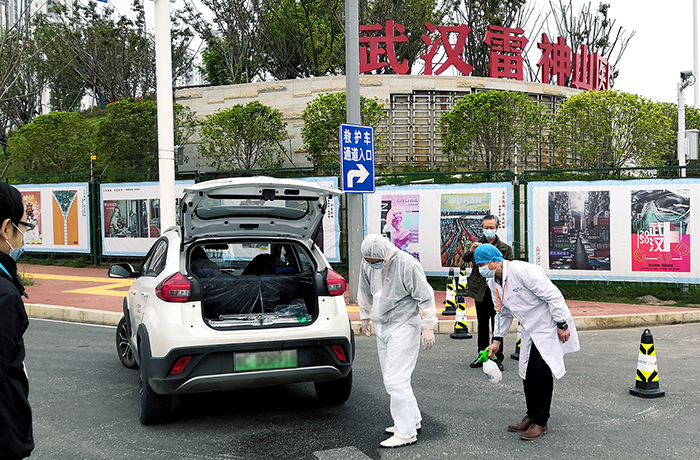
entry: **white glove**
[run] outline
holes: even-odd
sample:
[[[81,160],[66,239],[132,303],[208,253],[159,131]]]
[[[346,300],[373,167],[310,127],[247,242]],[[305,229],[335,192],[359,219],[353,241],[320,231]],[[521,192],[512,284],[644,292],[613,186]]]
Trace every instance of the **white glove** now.
[[[370,338],[372,334],[369,328],[370,319],[364,319],[363,321],[362,319],[361,329],[361,333]]]
[[[422,335],[422,342],[424,349],[428,350],[432,348],[434,346],[435,342],[435,336],[433,330],[423,330]]]

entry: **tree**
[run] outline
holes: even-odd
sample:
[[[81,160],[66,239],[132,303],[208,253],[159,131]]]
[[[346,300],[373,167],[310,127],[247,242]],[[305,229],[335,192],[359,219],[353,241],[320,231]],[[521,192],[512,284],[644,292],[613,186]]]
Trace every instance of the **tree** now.
[[[556,29],[547,31],[550,38],[556,41],[556,37],[561,36],[565,38],[566,42],[572,49],[572,53],[580,52],[581,45],[588,45],[588,53],[597,53],[608,61],[614,69],[613,78],[617,77],[619,73],[617,66],[631,38],[635,35],[635,30],[625,37],[626,31],[621,27],[615,27],[616,20],[609,18],[610,3],[600,3],[597,10],[591,11],[591,2],[582,6],[578,16],[574,15],[573,0],[569,0],[568,4],[561,0],[555,5],[553,0],[549,0],[552,17]]]
[[[487,91],[469,94],[463,97],[450,112],[443,114],[440,121],[440,128],[443,134],[443,152],[455,158],[450,166],[466,165],[470,169],[496,170],[501,169],[510,169],[513,165],[513,154],[517,145],[518,152],[524,155],[528,155],[537,149],[543,142],[542,134],[547,128],[550,117],[543,106],[529,99],[528,94],[506,91]]]
[[[30,123],[23,126],[9,137],[8,142],[9,167],[5,175],[49,175],[88,172],[90,156],[93,151],[94,128],[83,116],[77,113],[65,112],[52,112],[37,117]]]
[[[654,103],[660,107],[662,112],[671,122],[672,137],[667,140],[668,146],[667,150],[668,152],[662,161],[669,166],[678,166],[677,145],[678,117],[678,108],[677,104],[669,103]],[[700,129],[700,109],[685,105],[685,130],[696,129]],[[669,171],[668,174],[673,176],[677,175],[677,171]],[[698,160],[692,160],[687,164],[697,164]],[[689,171],[688,175],[691,175]]]
[[[141,0],[133,0],[132,9],[136,14],[136,19],[132,20],[126,16],[114,16],[114,9],[98,7],[94,2],[84,5],[77,1],[69,6],[54,2],[52,17],[39,16],[35,21],[36,37],[46,56],[47,73],[62,77],[54,80],[52,87],[60,93],[64,92],[73,93],[77,87],[89,88],[108,101],[147,96],[155,91],[155,51],[153,38],[146,32],[143,6]],[[173,42],[172,49],[173,81],[191,69],[191,57],[187,51],[192,35],[188,28],[182,29],[176,22],[172,31]],[[60,85],[66,80],[70,83],[65,88]],[[76,79],[82,80],[82,85],[75,84]]]
[[[610,90],[598,92],[585,92],[570,97],[560,106],[552,129],[557,149],[562,153],[562,167],[606,168],[658,166],[663,164],[663,158],[670,155],[675,145],[672,121],[665,115],[661,105],[637,95]]]
[[[282,119],[282,112],[255,101],[244,105],[238,104],[228,109],[219,111],[206,117],[200,128],[201,143],[199,145],[199,152],[211,161],[211,165],[218,170],[242,170],[275,168],[280,167],[283,161],[285,150],[281,143],[287,136],[286,124]]]
[[[307,153],[307,157],[316,167],[325,166],[338,166],[340,161],[339,127],[341,123],[345,123],[347,119],[346,110],[346,92],[322,94],[308,104],[302,114],[304,125],[301,132],[304,148]],[[375,151],[383,145],[383,136],[378,129],[385,118],[383,106],[378,100],[360,97],[361,124],[375,127]]]
[[[157,108],[157,103],[153,100],[141,99],[136,101],[124,100],[112,103],[107,106],[107,115],[99,120],[97,127],[96,149],[98,156],[98,164],[99,172],[122,173],[135,173],[154,172],[158,171]],[[175,145],[183,145],[192,132],[194,123],[194,117],[191,111],[178,104],[174,104]]]

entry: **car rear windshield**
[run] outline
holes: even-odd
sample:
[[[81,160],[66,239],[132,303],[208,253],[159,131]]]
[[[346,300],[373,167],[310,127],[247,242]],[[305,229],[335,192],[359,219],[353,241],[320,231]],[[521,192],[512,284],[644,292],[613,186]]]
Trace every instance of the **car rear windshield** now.
[[[229,217],[233,218],[246,217],[257,217],[274,218],[292,220],[297,220],[302,218],[309,212],[311,204],[306,200],[277,199],[270,201],[266,201],[261,199],[241,198],[215,198],[207,197],[200,202],[197,206],[196,213],[199,218],[204,219],[211,219]]]

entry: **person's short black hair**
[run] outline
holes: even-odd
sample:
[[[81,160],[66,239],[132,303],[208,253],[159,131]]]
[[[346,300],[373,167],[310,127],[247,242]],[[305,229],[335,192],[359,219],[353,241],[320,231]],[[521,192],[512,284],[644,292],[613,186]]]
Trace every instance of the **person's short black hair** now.
[[[483,222],[487,220],[495,220],[496,222],[496,227],[499,228],[500,226],[500,221],[498,217],[494,215],[490,214],[488,214],[482,218],[482,224],[483,226]]]
[[[14,223],[16,224],[20,222],[24,213],[24,206],[21,193],[14,187],[4,182],[0,182],[0,225],[8,218]]]

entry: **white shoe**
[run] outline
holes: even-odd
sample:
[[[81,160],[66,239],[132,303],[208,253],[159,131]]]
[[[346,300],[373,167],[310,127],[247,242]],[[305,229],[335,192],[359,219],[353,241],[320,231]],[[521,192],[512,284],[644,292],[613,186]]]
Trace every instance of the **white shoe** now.
[[[392,448],[404,446],[413,444],[417,442],[417,437],[415,436],[407,439],[398,437],[394,435],[386,440],[381,442],[379,446],[387,448]]]
[[[394,434],[395,430],[395,427],[393,426],[389,427],[388,426],[385,430],[386,433],[390,434]],[[416,424],[416,430],[419,432],[421,430],[422,426],[420,422]]]

